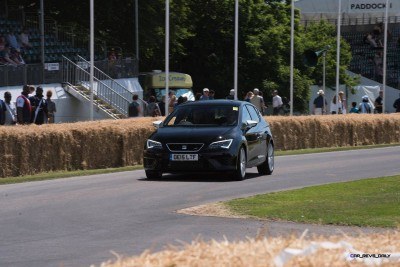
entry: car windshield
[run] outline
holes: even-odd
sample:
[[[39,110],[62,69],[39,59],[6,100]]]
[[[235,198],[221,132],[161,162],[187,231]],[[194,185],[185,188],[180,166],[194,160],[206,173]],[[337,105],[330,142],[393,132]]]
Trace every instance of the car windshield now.
[[[164,123],[164,127],[185,126],[233,126],[237,125],[238,120],[239,106],[227,106],[229,105],[220,106],[190,105],[186,106],[184,105],[179,107],[168,117]]]

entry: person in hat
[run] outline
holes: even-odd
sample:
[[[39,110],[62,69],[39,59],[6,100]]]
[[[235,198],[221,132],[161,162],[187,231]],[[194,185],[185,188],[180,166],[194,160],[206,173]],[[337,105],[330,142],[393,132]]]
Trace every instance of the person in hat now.
[[[372,107],[370,103],[369,102],[369,97],[366,95],[365,94],[362,98],[362,102],[359,105],[359,113],[366,114],[370,114],[372,111]]]
[[[200,100],[209,100],[209,90],[208,88],[204,88],[203,90],[203,94],[200,98]]]
[[[234,100],[235,90],[233,89],[231,89],[229,94],[226,98],[226,99],[233,100]]]
[[[316,115],[322,115],[326,113],[326,110],[327,102],[324,96],[324,92],[323,90],[319,90],[318,92],[318,96],[314,99],[313,106],[313,114]]]

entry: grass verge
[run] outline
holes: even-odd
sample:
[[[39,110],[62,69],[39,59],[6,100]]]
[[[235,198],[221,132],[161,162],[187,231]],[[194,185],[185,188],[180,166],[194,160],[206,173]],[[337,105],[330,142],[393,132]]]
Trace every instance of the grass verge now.
[[[377,145],[371,145],[359,146],[339,147],[315,148],[302,149],[298,150],[288,150],[284,151],[280,150],[275,151],[275,155],[277,156],[294,155],[309,154],[314,153],[335,152],[340,151],[357,150],[364,149],[383,148],[387,147],[400,146],[400,144],[381,144]]]
[[[260,195],[247,198],[231,200],[223,203],[229,208],[237,214],[265,219],[280,220],[308,223],[343,225],[381,227],[400,227],[400,175],[388,177],[375,178],[356,181],[309,187],[301,189]]]
[[[131,171],[141,169],[144,167],[141,165],[137,165],[135,166],[131,166],[115,168],[98,169],[92,170],[85,170],[69,171],[51,172],[25,176],[13,177],[0,178],[0,185],[5,184],[10,184],[27,182],[36,181],[48,180],[62,178],[91,175],[99,174],[103,174],[127,171]]]

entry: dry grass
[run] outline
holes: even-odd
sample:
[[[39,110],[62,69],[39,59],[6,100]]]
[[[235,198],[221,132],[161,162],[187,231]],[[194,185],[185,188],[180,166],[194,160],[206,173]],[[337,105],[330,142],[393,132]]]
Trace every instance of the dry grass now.
[[[258,238],[237,242],[230,242],[226,241],[220,242],[215,241],[205,242],[198,240],[180,247],[170,247],[163,251],[155,253],[146,250],[141,255],[129,258],[125,258],[118,256],[116,260],[111,261],[101,264],[102,267],[140,267],[161,266],[166,267],[193,266],[240,267],[247,266],[252,267],[283,266],[394,266],[400,266],[400,232],[387,232],[385,233],[355,236],[338,235],[329,237],[317,236],[310,238],[304,238],[304,234],[300,236]],[[389,259],[377,258],[367,258],[355,260],[349,254],[385,254],[391,254]]]
[[[35,126],[37,125],[9,127],[0,127],[0,177],[20,176],[52,171],[107,168],[127,166],[142,164],[142,154],[145,141],[153,130],[152,121],[162,118],[137,118],[114,121],[114,120]],[[287,150],[310,148],[333,147],[400,143],[400,114],[378,115],[356,115],[326,116],[266,117],[270,123],[275,140],[276,149]]]
[[[216,202],[218,203],[211,203],[183,209],[177,211],[177,213],[182,214],[192,215],[211,216],[216,217],[237,218],[248,218],[249,216],[240,215],[235,213],[221,202]]]

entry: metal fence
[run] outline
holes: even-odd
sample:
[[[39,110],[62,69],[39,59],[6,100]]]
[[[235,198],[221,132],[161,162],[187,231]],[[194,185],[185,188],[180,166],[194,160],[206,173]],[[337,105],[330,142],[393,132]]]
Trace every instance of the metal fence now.
[[[104,81],[94,77],[94,82],[93,91],[94,95],[113,107],[122,115],[127,116],[128,107],[130,102],[129,99],[115,89],[110,86],[119,84],[114,83],[110,85],[110,81],[104,80]],[[62,62],[63,69],[62,74],[64,82],[68,83],[75,86],[82,86],[86,88],[86,89],[90,88],[90,74],[87,69],[83,64],[76,64],[64,56]]]
[[[27,64],[18,66],[4,65],[0,66],[0,87],[9,86],[15,86],[27,84],[39,84],[60,83],[64,82],[62,76],[62,72],[63,64],[59,63],[46,63],[44,67],[41,63],[37,64]],[[129,78],[138,77],[138,62],[134,59],[121,59],[114,61],[104,60],[95,62],[95,66],[110,76],[114,79],[119,78]]]
[[[342,17],[341,20],[341,25],[347,26],[348,25],[365,25],[382,23],[385,21],[385,17],[366,17],[358,18]],[[322,14],[320,18],[309,18],[303,19],[301,20],[301,24],[302,24],[306,27],[311,23],[315,23],[323,20],[335,25],[337,25],[337,19],[335,18],[325,18]],[[389,16],[388,19],[388,23],[400,23],[400,16]]]
[[[15,66],[5,65],[0,67],[0,87],[9,86],[15,86],[27,84],[34,84],[57,83],[62,83],[61,77],[62,78],[60,70],[52,70],[44,69],[41,64],[27,64],[25,65]]]

